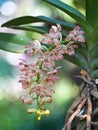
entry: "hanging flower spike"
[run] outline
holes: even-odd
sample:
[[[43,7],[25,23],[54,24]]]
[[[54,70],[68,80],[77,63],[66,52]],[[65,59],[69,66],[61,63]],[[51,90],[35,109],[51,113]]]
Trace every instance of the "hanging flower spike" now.
[[[24,89],[28,89],[28,91],[27,95],[24,95],[20,97],[21,101],[26,104],[31,105],[35,104],[36,108],[34,108],[28,109],[28,113],[36,113],[37,115],[37,119],[40,120],[42,115],[46,115],[50,114],[50,111],[46,109],[45,104],[47,103],[51,103],[52,101],[52,95],[55,93],[53,89],[50,88],[52,87],[59,78],[57,75],[58,71],[61,67],[58,67],[56,68],[55,60],[62,60],[64,54],[73,55],[75,52],[75,48],[79,47],[76,44],[75,46],[75,42],[84,42],[85,40],[83,34],[85,33],[82,31],[80,31],[80,27],[78,26],[76,26],[67,36],[65,40],[69,42],[65,45],[61,43],[62,37],[61,31],[61,27],[58,23],[57,26],[52,26],[49,32],[49,34],[45,34],[44,37],[40,43],[38,40],[34,40],[33,42],[30,42],[30,45],[26,46],[27,50],[26,51],[29,56],[32,56],[37,54],[37,61],[34,63],[28,63],[27,61],[23,60],[19,63],[21,74],[19,82],[22,84],[22,88]],[[46,44],[53,44],[52,48],[48,50],[48,48],[41,45],[41,43]]]

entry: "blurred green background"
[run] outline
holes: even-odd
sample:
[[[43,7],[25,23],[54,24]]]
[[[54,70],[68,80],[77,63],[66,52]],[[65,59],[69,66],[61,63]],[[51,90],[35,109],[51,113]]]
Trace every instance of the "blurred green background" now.
[[[26,111],[29,106],[26,105],[22,103],[19,99],[20,95],[24,92],[21,87],[21,86],[18,82],[18,78],[19,72],[18,67],[19,59],[24,58],[26,58],[26,56],[22,54],[14,54],[9,52],[5,52],[1,50],[0,51],[0,130],[61,130],[64,124],[66,112],[71,103],[76,96],[78,92],[78,88],[72,77],[77,76],[79,68],[78,68],[74,65],[66,61],[61,61],[57,63],[58,65],[63,66],[63,67],[60,74],[60,80],[56,83],[55,88],[56,93],[54,94],[52,103],[47,105],[47,109],[48,107],[52,113],[48,116],[43,116],[41,121],[37,121],[37,118],[35,114],[33,114],[29,115]],[[75,21],[66,15],[64,15],[61,11],[57,10],[53,11],[55,9],[47,4],[45,4],[44,0],[0,0],[0,24],[1,24],[6,21],[15,17],[26,15],[44,15],[53,17],[58,19],[62,19],[63,21],[67,19],[68,21],[75,22]],[[62,0],[62,1],[67,3],[78,9],[83,13],[85,14],[84,9],[85,7],[84,0]],[[6,28],[0,28],[1,33],[2,32],[12,32],[14,31]],[[36,35],[34,33],[29,32],[25,35],[28,35],[28,37],[32,37]],[[9,10],[12,8],[14,10]],[[10,2],[9,4],[7,3]]]

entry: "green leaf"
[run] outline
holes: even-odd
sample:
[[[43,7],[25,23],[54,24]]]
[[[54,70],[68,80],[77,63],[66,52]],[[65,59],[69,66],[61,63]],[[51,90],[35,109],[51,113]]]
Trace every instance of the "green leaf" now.
[[[93,46],[89,52],[91,59],[91,61],[89,62],[91,73],[92,78],[94,78],[98,77],[98,42],[96,42]]]
[[[36,16],[38,17],[32,16],[24,16],[22,17],[16,18],[7,22],[2,25],[2,27],[7,27],[14,28],[15,27],[16,29],[16,26],[27,24],[39,22],[44,22],[50,24],[57,24],[58,23],[59,24],[64,28],[68,30],[72,29],[76,26],[75,25],[70,23],[59,20],[58,20],[44,16]]]
[[[98,78],[98,69],[97,69],[93,71],[92,72],[91,74],[92,78]]]
[[[79,11],[72,7],[58,0],[48,0],[44,1],[56,7],[66,13],[74,19],[80,24],[81,24],[85,31],[89,34],[93,31],[93,29],[90,25],[86,20],[85,16],[79,12]]]
[[[92,69],[94,70],[94,69],[98,68],[98,57],[96,58],[93,60],[92,60],[90,64]]]
[[[86,16],[87,20],[92,27],[94,28],[98,27],[98,0],[86,0]]]
[[[79,46],[80,47],[75,50],[78,52],[86,59],[88,58],[88,50],[87,52],[86,47],[82,47],[82,48]]]
[[[96,28],[95,29],[91,34],[90,37],[94,43],[95,44],[98,40],[98,27]]]
[[[18,53],[20,53],[24,51],[24,46],[27,45],[30,40],[31,39],[26,38],[26,36],[16,35],[17,34],[12,34],[8,33],[10,34],[6,33],[0,33],[0,49],[7,51]]]
[[[16,53],[23,53],[24,51],[24,47],[22,45],[18,45],[8,42],[6,42],[0,41],[0,49],[4,50],[5,51]]]
[[[82,55],[77,52],[75,52],[75,54],[71,56],[67,55],[64,56],[64,58],[72,63],[73,63],[82,68],[83,69],[87,70],[88,68],[87,63],[85,59]]]
[[[91,58],[94,59],[97,57],[98,57],[98,42],[95,44],[94,45],[90,51]]]
[[[36,26],[27,26],[23,25],[25,26],[12,26],[11,28],[15,29],[28,31],[35,32],[42,34],[44,34],[50,31],[48,30],[50,29],[44,28],[46,27]]]

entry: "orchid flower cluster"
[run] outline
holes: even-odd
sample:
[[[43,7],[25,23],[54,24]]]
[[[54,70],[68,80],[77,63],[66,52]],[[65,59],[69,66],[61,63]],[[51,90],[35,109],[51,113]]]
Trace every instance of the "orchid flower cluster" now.
[[[47,103],[51,103],[52,101],[52,95],[55,93],[52,87],[59,78],[57,75],[61,66],[57,67],[56,66],[55,61],[58,60],[62,60],[64,55],[66,54],[69,55],[73,55],[75,52],[75,48],[78,48],[78,45],[74,44],[77,42],[84,43],[85,41],[85,37],[83,36],[84,32],[80,30],[80,28],[81,27],[77,26],[71,31],[69,33],[64,39],[62,38],[61,27],[58,23],[56,26],[52,26],[50,29],[49,33],[44,35],[42,40],[41,41],[35,40],[31,42],[30,41],[30,45],[26,46],[26,53],[31,57],[35,55],[37,56],[37,62],[36,60],[35,64],[33,60],[32,63],[28,63],[28,61],[22,60],[21,61],[19,64],[20,68],[20,70],[22,73],[20,76],[20,80],[18,81],[22,84],[22,88],[27,90],[28,92],[29,93],[20,97],[20,98],[23,102],[24,103],[35,106],[35,110],[34,108],[30,109],[28,109],[28,113],[33,113],[34,111],[37,115],[39,120],[41,119],[41,115],[47,115],[51,112],[49,110],[45,108],[45,104]]]

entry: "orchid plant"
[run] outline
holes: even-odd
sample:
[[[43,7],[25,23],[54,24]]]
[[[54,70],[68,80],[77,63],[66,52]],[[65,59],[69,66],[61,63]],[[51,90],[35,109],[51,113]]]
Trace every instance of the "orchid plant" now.
[[[62,41],[62,39],[61,26],[57,24],[57,26],[52,26],[49,32],[49,34],[44,34],[43,38],[41,41],[35,40],[31,42],[30,41],[30,45],[26,46],[26,53],[31,57],[37,54],[38,55],[36,63],[27,63],[27,61],[23,61],[23,60],[19,63],[22,74],[19,81],[20,82],[22,83],[22,88],[25,89],[29,88],[29,94],[28,94],[25,96],[21,96],[20,98],[24,103],[29,104],[35,104],[36,102],[36,109],[29,109],[28,112],[31,113],[36,112],[38,115],[38,120],[40,120],[42,114],[48,114],[49,112],[50,111],[46,109],[45,106],[46,103],[51,103],[52,101],[52,96],[54,92],[54,90],[50,87],[60,78],[57,76],[56,75],[61,67],[60,66],[58,67],[55,66],[55,61],[62,60],[66,54],[71,55],[73,55],[75,52],[75,48],[78,48],[78,45],[76,45],[76,42],[84,43],[85,41],[85,39],[83,35],[85,33],[82,31],[80,31],[80,27],[78,26],[77,26],[72,30],[74,31],[70,31],[66,38],[63,40],[63,44]],[[44,45],[51,45],[51,49],[48,47]]]
[[[56,67],[55,62],[59,60],[65,59],[75,64],[81,68],[79,79],[80,78],[82,79],[82,83],[80,86],[80,90],[78,95],[69,109],[66,116],[65,126],[64,124],[63,130],[89,130],[93,129],[94,130],[98,129],[98,116],[97,118],[98,110],[97,106],[98,102],[98,90],[97,86],[98,82],[98,45],[97,47],[98,41],[97,35],[98,33],[98,20],[97,16],[98,8],[97,9],[98,2],[97,0],[93,1],[94,0],[86,0],[86,17],[74,8],[58,0],[45,0],[45,2],[61,10],[66,13],[74,19],[76,20],[79,25],[77,25],[59,20],[43,16],[36,16],[38,17],[28,16],[20,17],[9,21],[3,24],[2,27],[6,27],[28,31],[32,31],[37,32],[43,35],[42,40],[35,39],[32,41],[27,38],[26,36],[21,39],[21,35],[2,33],[0,33],[0,48],[7,51],[20,52],[22,46],[19,45],[24,45],[26,52],[30,57],[37,56],[37,62],[29,62],[25,60],[21,59],[19,64],[21,73],[19,82],[22,84],[22,89],[29,90],[27,94],[20,97],[23,103],[30,104],[36,104],[36,108],[28,109],[28,113],[32,113],[35,112],[38,116],[38,120],[40,120],[42,115],[48,115],[50,112],[45,106],[46,103],[52,103],[52,96],[54,92],[53,88],[51,87],[59,78],[57,75],[61,66]],[[37,26],[30,26],[25,24],[35,23],[37,22],[43,22],[47,23],[52,24],[51,29]],[[67,34],[65,35],[62,30],[66,30]],[[17,46],[17,48],[14,48],[14,45]],[[29,40],[29,45],[27,44]],[[6,42],[8,44],[5,46]],[[74,125],[72,124],[74,121]]]

